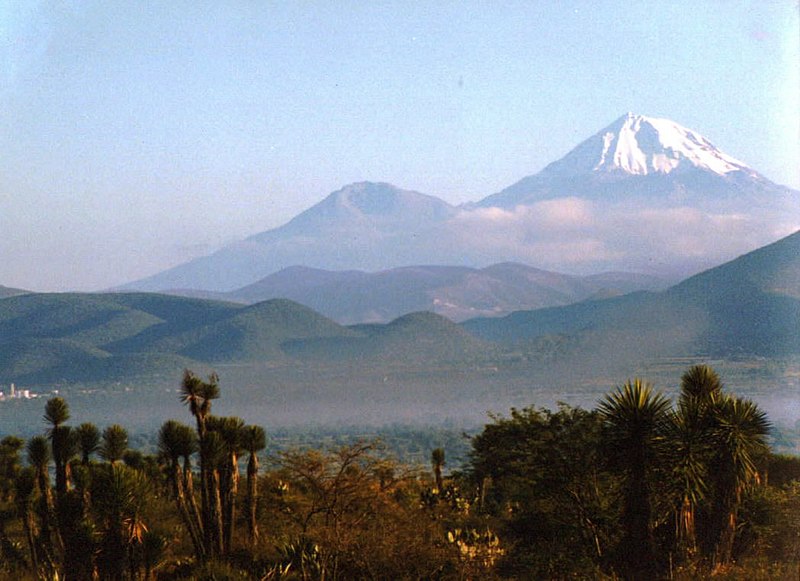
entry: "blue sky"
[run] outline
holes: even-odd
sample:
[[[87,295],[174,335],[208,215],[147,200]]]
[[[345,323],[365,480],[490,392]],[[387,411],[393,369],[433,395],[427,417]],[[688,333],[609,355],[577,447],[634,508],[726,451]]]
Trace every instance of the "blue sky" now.
[[[800,20],[797,0],[630,2],[271,2],[239,1],[101,2],[0,0],[0,284],[41,290],[98,289],[151,274],[239,238],[277,226],[345,184],[365,180],[381,181],[439,196],[453,203],[477,200],[539,170],[627,111],[668,118],[700,132],[725,152],[745,162],[776,182],[800,188]]]

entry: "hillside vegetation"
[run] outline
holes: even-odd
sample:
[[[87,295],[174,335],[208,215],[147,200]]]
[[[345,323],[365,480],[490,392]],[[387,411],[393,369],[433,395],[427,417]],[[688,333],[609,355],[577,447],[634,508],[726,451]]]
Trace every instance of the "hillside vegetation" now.
[[[44,405],[44,432],[25,440],[9,435],[0,439],[0,579],[149,580],[206,579],[337,581],[355,580],[627,579],[632,581],[722,579],[791,579],[800,564],[800,458],[773,455],[766,444],[771,422],[756,404],[726,391],[713,368],[697,364],[684,372],[676,405],[641,379],[625,381],[589,410],[562,405],[556,410],[527,407],[496,416],[469,440],[469,457],[459,470],[449,470],[449,450],[432,442],[426,452],[430,465],[405,466],[385,454],[379,442],[359,440],[333,448],[275,448],[262,428],[236,417],[213,415],[222,394],[219,378],[185,371],[177,397],[164,403],[180,408],[192,425],[170,419],[158,429],[156,455],[132,449],[123,424],[100,426],[73,418],[67,400],[53,396]]]

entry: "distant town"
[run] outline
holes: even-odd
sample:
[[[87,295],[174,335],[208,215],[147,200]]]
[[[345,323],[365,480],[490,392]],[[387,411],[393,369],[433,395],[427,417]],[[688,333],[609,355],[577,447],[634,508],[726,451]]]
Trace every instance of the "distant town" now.
[[[8,393],[4,391],[0,391],[0,401],[10,400],[11,399],[33,399],[39,397],[38,393],[32,392],[28,389],[16,389],[15,384],[11,382]]]

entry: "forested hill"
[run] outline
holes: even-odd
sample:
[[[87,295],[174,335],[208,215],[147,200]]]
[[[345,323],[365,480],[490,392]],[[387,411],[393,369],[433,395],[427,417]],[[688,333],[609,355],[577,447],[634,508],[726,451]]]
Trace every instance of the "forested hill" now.
[[[707,354],[718,356],[754,354],[766,357],[800,353],[800,231],[779,241],[697,275],[661,293],[636,293],[601,301],[588,301],[564,307],[518,312],[500,319],[474,319],[463,324],[467,329],[485,340],[513,343],[529,341],[549,335],[567,335],[573,337],[584,354],[621,358]]]
[[[172,378],[185,367],[205,368],[220,364],[287,364],[298,361],[327,361],[344,357],[396,360],[409,359],[416,363],[473,360],[492,349],[444,317],[428,313],[405,316],[390,324],[352,327],[342,326],[306,307],[288,300],[275,299],[248,306],[225,302],[141,293],[124,294],[33,294],[0,300],[0,381],[33,384],[48,382],[116,381],[142,377]]]

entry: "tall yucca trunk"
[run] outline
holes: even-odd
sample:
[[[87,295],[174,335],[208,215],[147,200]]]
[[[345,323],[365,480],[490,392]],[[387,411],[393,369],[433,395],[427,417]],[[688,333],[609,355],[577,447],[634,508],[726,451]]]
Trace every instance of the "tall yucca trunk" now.
[[[224,486],[223,509],[223,551],[225,554],[229,553],[232,547],[232,541],[235,525],[235,512],[236,496],[238,492],[239,477],[238,464],[238,455],[234,452],[229,455],[227,465],[224,476],[225,480]]]
[[[183,468],[183,484],[184,492],[187,502],[191,520],[201,542],[204,538],[204,528],[199,508],[197,504],[194,492],[193,480],[193,476],[189,459],[185,457]],[[204,555],[206,552],[204,545]]]
[[[29,501],[26,500],[21,508],[21,512],[20,516],[29,550],[30,554],[32,570],[37,571],[39,567],[39,559],[35,540],[36,534],[36,525]]]
[[[40,472],[38,479],[38,484],[40,492],[40,507],[41,519],[40,536],[43,541],[43,548],[46,554],[47,560],[52,561],[56,553],[63,553],[63,544],[59,532],[56,510],[52,491],[49,485],[48,477],[46,472]]]
[[[251,546],[255,547],[259,537],[257,518],[258,480],[258,461],[256,453],[251,453],[249,459],[247,469],[247,499],[248,521],[248,526]]]
[[[695,507],[688,496],[685,496],[677,515],[677,536],[680,549],[683,553],[686,559],[691,558],[696,552],[697,545],[696,544]]]
[[[205,557],[205,552],[202,538],[190,513],[187,503],[183,482],[183,478],[179,463],[176,458],[172,463],[171,472],[171,476],[173,496],[182,519],[189,533],[198,561],[203,561]]]
[[[721,517],[721,528],[718,541],[714,553],[714,566],[717,568],[728,564],[732,561],[733,547],[735,538],[736,530],[738,508],[741,498],[741,489],[737,489],[735,496],[726,508],[725,512]]]
[[[220,474],[218,469],[212,468],[209,474],[209,510],[210,523],[207,525],[211,530],[210,536],[213,549],[212,553],[216,556],[221,555],[223,551],[222,524],[222,506],[220,490]]]

